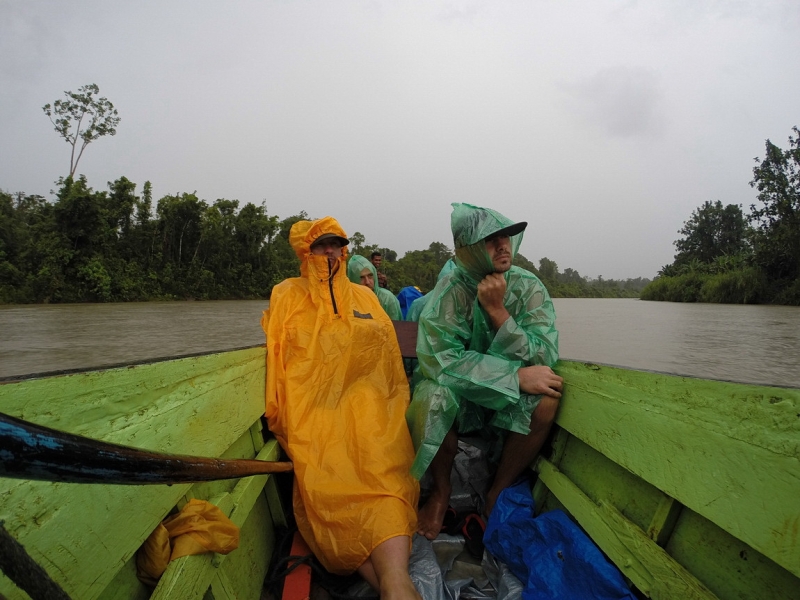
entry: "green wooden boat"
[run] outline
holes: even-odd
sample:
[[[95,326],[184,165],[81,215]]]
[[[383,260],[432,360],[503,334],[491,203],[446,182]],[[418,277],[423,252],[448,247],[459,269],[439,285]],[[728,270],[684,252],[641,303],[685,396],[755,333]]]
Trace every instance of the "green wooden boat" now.
[[[534,494],[539,510],[565,509],[630,581],[640,596],[663,599],[800,598],[800,390],[725,383],[565,361],[556,369],[567,381],[550,452],[537,460]],[[259,599],[276,540],[276,528],[286,522],[274,475],[190,484],[158,485],[85,484],[0,478],[0,521],[27,552],[73,600],[216,599]],[[130,366],[0,382],[0,412],[51,428],[114,443],[168,453],[237,459],[277,460],[280,448],[263,428],[265,365],[264,346]],[[226,556],[207,554],[174,560],[153,592],[136,579],[135,552],[167,513],[193,498],[206,499],[219,506],[241,529],[240,548]],[[0,595],[11,600],[29,597],[6,578],[0,575]]]

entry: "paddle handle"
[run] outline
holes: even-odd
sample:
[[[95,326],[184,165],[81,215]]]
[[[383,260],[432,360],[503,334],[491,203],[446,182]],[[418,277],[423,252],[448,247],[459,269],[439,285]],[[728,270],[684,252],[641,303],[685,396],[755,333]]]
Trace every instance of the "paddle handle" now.
[[[128,485],[193,483],[291,471],[293,466],[291,462],[212,458],[158,453],[92,439],[52,429],[0,413],[0,476],[21,479],[83,483],[95,483]]]

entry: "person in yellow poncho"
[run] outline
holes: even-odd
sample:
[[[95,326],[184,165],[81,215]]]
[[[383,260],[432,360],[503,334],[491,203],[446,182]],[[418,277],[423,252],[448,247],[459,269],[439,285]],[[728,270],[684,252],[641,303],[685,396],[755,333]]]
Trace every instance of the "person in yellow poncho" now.
[[[301,277],[288,279],[275,286],[262,322],[267,338],[266,416],[271,429],[294,464],[293,506],[299,531],[321,563],[332,573],[347,574],[357,570],[384,598],[419,598],[407,572],[411,537],[415,530],[419,487],[409,470],[415,454],[404,416],[409,400],[409,388],[393,327],[373,291],[348,281],[345,265],[348,241],[345,232],[333,217],[298,222],[292,226],[289,242],[301,261]]]

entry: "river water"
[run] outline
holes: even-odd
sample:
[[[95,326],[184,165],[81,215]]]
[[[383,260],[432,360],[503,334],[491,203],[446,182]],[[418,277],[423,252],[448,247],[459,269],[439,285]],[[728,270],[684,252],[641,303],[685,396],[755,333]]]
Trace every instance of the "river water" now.
[[[562,358],[700,377],[772,385],[800,387],[800,307],[662,303],[625,299],[555,299]],[[0,306],[0,377],[103,366],[262,344],[265,338],[258,322],[267,301],[219,301],[211,302],[154,302],[142,303]]]

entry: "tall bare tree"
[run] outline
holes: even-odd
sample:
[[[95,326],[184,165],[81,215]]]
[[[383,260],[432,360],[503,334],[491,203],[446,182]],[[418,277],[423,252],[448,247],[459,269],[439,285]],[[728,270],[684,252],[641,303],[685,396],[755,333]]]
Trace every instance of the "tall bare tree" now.
[[[79,88],[78,92],[65,91],[66,100],[57,100],[52,104],[47,104],[42,108],[53,124],[57,133],[71,145],[70,171],[69,176],[73,177],[77,168],[78,163],[87,145],[91,142],[103,136],[109,135],[113,136],[120,121],[117,111],[109,100],[104,97],[95,97],[99,92],[99,87],[95,84],[88,84]]]

